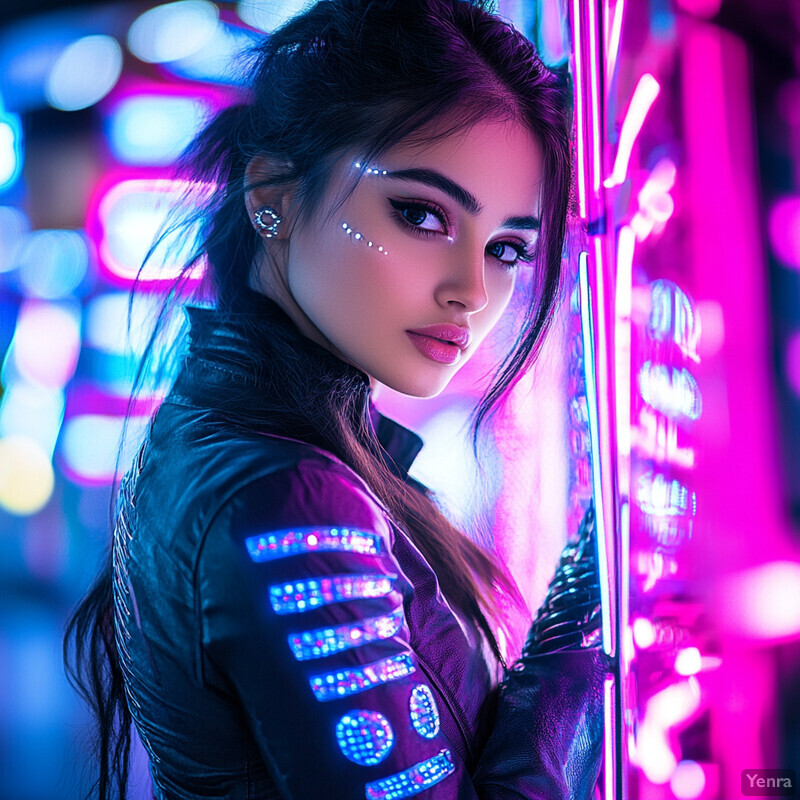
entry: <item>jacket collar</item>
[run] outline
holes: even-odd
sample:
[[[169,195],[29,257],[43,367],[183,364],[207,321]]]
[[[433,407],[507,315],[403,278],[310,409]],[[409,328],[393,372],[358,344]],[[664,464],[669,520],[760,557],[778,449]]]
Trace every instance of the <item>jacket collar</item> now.
[[[170,397],[175,401],[209,406],[258,424],[259,411],[274,406],[290,376],[284,367],[288,347],[301,355],[309,386],[309,400],[313,405],[314,395],[333,392],[349,398],[352,412],[370,423],[382,448],[387,466],[399,477],[406,478],[407,472],[424,444],[418,435],[381,414],[371,402],[368,376],[301,334],[292,321],[276,303],[255,291],[247,289],[241,309],[234,314],[225,314],[215,309],[190,306],[184,308],[190,324],[188,353]],[[302,432],[282,431],[286,435],[296,434],[298,438],[305,439]]]

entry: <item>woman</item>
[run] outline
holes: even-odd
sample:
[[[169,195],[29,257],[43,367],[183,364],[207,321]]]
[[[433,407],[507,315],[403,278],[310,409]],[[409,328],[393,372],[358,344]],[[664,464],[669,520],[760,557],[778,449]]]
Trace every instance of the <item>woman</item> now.
[[[479,423],[532,359],[550,320],[558,291],[569,191],[569,128],[565,88],[539,62],[529,42],[498,18],[464,0],[324,0],[271,36],[261,47],[249,104],[225,111],[199,136],[190,153],[191,178],[216,187],[203,210],[205,229],[193,264],[206,257],[215,309],[190,308],[190,350],[120,491],[112,562],[72,621],[79,684],[94,703],[100,721],[100,797],[107,797],[115,776],[123,794],[131,716],[150,757],[155,795],[164,798],[399,798],[418,795],[440,798],[576,798],[590,795],[598,772],[603,664],[596,649],[597,599],[590,558],[568,552],[520,660],[505,673],[498,632],[519,592],[496,561],[449,524],[407,469],[421,445],[416,436],[377,414],[368,399],[376,382],[421,398],[439,393],[498,321],[512,295],[516,269],[532,269],[530,308],[518,340],[476,415]],[[561,603],[577,589],[582,605]]]

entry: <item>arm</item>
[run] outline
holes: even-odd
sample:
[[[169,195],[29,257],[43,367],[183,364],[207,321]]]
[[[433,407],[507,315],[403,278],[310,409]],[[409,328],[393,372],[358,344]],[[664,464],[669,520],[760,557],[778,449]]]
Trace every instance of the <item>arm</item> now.
[[[591,796],[598,777],[603,741],[603,685],[609,666],[609,658],[598,648],[602,632],[599,584],[597,572],[594,511],[591,505],[581,524],[578,540],[565,548],[543,604],[532,626],[521,657],[507,674],[502,686],[494,730],[484,751],[476,775],[476,783],[497,800],[518,800],[522,798],[541,800],[585,800]]]
[[[345,475],[329,465],[303,462],[297,467],[254,481],[226,502],[209,527],[197,567],[197,593],[202,634],[201,649],[205,683],[230,696],[241,706],[252,735],[282,795],[300,800],[325,797],[397,800],[431,789],[426,796],[469,800],[478,796],[458,753],[442,732],[438,715],[449,712],[412,650],[402,604],[412,589],[391,554],[391,530],[373,501]]]

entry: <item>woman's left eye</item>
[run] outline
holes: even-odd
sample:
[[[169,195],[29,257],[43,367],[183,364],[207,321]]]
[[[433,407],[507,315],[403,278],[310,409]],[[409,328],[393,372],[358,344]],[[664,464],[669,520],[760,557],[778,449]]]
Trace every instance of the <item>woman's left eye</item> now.
[[[447,225],[443,213],[433,207],[418,203],[404,202],[390,199],[390,203],[403,222],[421,232],[430,233],[447,233]]]
[[[490,244],[487,248],[487,253],[507,266],[515,266],[520,261],[529,261],[531,257],[524,245],[520,244],[514,244],[507,242],[497,242]]]

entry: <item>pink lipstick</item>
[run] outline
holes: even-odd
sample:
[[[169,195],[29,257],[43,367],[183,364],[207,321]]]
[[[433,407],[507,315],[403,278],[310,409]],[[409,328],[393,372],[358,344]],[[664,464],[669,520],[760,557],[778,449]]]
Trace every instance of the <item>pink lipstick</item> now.
[[[457,363],[463,351],[468,348],[471,336],[468,328],[464,328],[456,325],[445,324],[429,326],[423,328],[406,331],[407,336],[419,351],[428,358],[437,362],[450,365]]]

